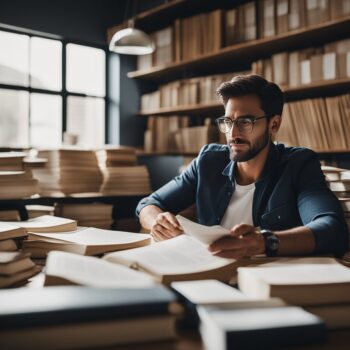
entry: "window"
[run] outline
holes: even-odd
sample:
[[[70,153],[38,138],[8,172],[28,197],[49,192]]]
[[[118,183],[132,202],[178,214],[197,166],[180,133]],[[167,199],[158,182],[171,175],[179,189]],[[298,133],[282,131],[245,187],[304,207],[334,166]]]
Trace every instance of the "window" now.
[[[105,49],[88,46],[35,35],[27,34],[0,29],[0,147],[19,147],[56,148],[62,145],[63,133],[73,134],[78,145],[89,147],[100,147],[105,143],[106,97],[106,53]]]

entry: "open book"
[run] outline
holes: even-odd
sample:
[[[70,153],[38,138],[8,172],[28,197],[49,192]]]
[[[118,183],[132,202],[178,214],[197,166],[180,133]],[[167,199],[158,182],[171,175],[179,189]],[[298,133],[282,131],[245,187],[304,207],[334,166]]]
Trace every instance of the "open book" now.
[[[210,227],[194,223],[186,219],[178,217],[180,223],[184,229],[185,234],[141,248],[108,254],[103,258],[109,261],[122,264],[148,273],[155,277],[157,281],[168,284],[174,281],[179,281],[201,279],[215,279],[227,282],[235,275],[237,267],[270,261],[263,257],[241,259],[237,261],[233,259],[227,259],[214,256],[208,249],[208,245],[215,240],[228,234],[227,230],[218,226]]]
[[[149,234],[145,234],[117,231],[99,229],[90,227],[92,228],[81,228],[76,231],[71,232],[51,233],[30,233],[27,240],[23,242],[23,250],[31,253],[33,257],[45,257],[49,251],[56,250],[70,252],[83,255],[98,255],[108,252],[144,246],[150,244],[151,239]]]
[[[188,235],[183,234],[173,238],[159,242],[146,247],[107,254],[104,259],[111,262],[123,264],[132,268],[149,273],[162,283],[167,284],[173,281],[211,278],[225,281],[229,281],[234,272],[234,268],[236,265],[236,261],[232,259],[226,259],[214,256],[209,252],[206,246]]]
[[[238,269],[238,281],[239,289],[246,295],[251,297],[262,298],[279,297],[289,303],[299,305],[311,305],[337,303],[350,303],[350,269],[340,264],[334,258],[316,257],[314,258],[287,258],[274,262],[255,267],[242,267]]]
[[[77,222],[74,220],[59,217],[48,215],[43,215],[26,221],[12,222],[4,222],[10,225],[18,226],[22,228],[27,232],[56,232],[73,231],[77,229]]]
[[[133,270],[121,265],[111,263],[95,257],[85,256],[65,252],[53,251],[48,254],[46,262],[45,275],[45,285],[81,285],[93,287],[139,288],[153,287],[156,283],[150,276],[141,272]]]

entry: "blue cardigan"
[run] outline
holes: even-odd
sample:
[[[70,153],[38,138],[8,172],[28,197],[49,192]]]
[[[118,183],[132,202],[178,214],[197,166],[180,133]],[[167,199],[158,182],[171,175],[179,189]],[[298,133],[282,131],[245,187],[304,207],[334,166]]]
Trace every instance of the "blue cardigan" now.
[[[328,188],[316,153],[308,149],[292,147],[286,147],[282,144],[275,145],[271,143],[268,156],[261,176],[255,184],[256,188],[254,193],[252,214],[254,226],[272,230],[283,230],[299,226],[308,226],[314,234],[316,243],[315,254],[323,254],[332,253],[338,256],[342,256],[348,248],[348,230],[340,203],[335,196]],[[154,205],[164,210],[176,214],[196,202],[199,223],[209,226],[219,224],[223,217],[232,195],[235,190],[235,162],[230,159],[230,151],[227,145],[210,144],[203,147],[198,156],[182,175],[178,176],[149,196],[141,200],[135,210],[138,216],[142,208],[148,205]]]

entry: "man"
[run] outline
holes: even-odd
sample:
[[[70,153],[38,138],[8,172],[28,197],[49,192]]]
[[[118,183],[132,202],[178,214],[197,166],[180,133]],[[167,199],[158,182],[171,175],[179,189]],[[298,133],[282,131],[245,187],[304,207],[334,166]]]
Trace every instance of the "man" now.
[[[256,75],[247,75],[236,77],[222,84],[217,91],[225,107],[225,116],[217,119],[220,131],[225,133],[228,146],[213,144],[204,146],[197,157],[182,175],[177,177],[148,197],[140,201],[136,211],[143,227],[148,228],[156,241],[171,238],[183,232],[174,214],[196,203],[199,223],[206,225],[222,225],[230,230],[230,235],[216,241],[210,245],[209,250],[214,254],[221,257],[238,259],[242,257],[265,253],[269,256],[279,255],[334,254],[341,257],[348,248],[348,231],[339,201],[327,187],[316,153],[304,148],[286,147],[282,144],[273,143],[280,126],[283,107],[283,94],[278,86]]]

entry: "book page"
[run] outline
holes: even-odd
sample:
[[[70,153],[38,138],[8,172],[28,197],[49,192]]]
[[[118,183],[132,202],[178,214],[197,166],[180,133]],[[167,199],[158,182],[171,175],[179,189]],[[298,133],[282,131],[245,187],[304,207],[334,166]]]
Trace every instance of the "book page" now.
[[[98,258],[82,256],[75,254],[65,252],[53,251],[48,254],[45,272],[46,275],[60,277],[73,282],[76,284],[97,287],[105,287],[140,288],[153,286],[155,283],[149,275],[129,268],[121,265],[111,263]]]
[[[193,237],[200,242],[206,245],[210,245],[210,244],[218,239],[223,237],[229,234],[230,232],[229,230],[219,225],[211,226],[207,226],[199,224],[185,218],[180,215],[175,216],[184,230],[185,234]]]
[[[187,235],[182,234],[174,238],[152,244],[149,246],[107,254],[104,258],[109,261],[119,263],[123,263],[127,262],[130,266],[137,265],[141,268],[159,275],[192,273],[214,269],[225,266],[234,261],[233,259],[226,259],[214,256],[208,251],[207,247]]]
[[[34,233],[30,234],[30,238],[42,238],[55,239],[63,241],[89,246],[90,245],[105,245],[120,244],[137,242],[145,240],[150,238],[150,234],[135,233],[120,231],[107,230],[90,227],[86,229],[76,231],[60,233]]]

